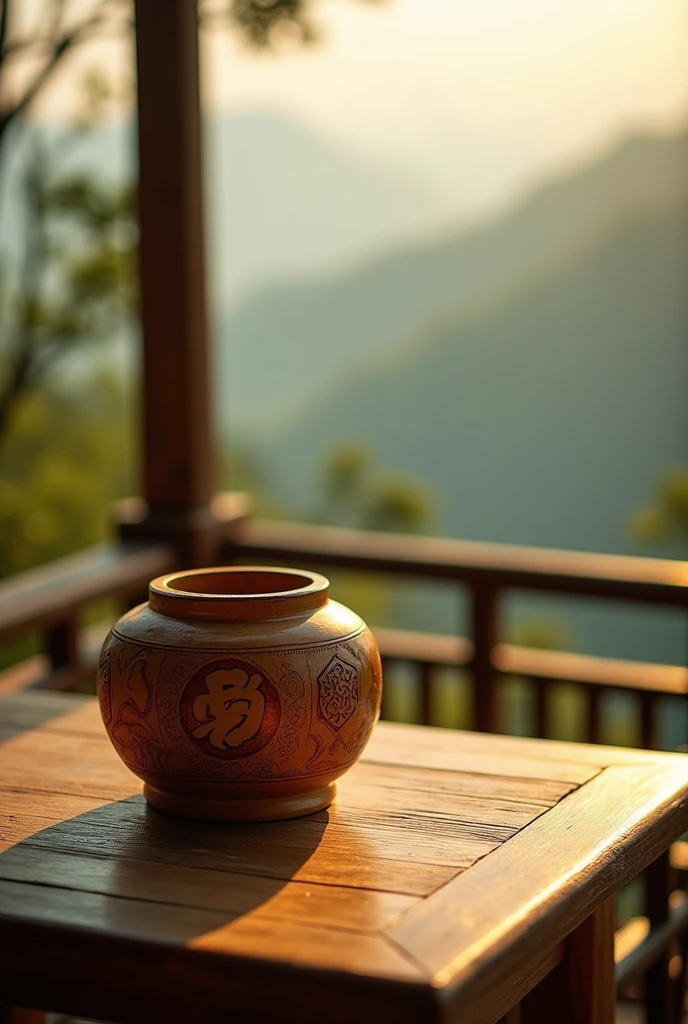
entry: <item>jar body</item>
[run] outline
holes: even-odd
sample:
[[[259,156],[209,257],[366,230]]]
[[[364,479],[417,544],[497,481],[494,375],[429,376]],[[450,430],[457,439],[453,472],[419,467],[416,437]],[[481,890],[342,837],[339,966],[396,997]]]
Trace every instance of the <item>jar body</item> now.
[[[144,781],[146,799],[160,809],[185,816],[219,820],[271,820],[309,813],[328,805],[335,793],[334,780],[358,760],[380,711],[381,663],[372,633],[355,613],[329,599],[315,609],[300,609],[293,614],[227,619],[179,618],[159,611],[149,602],[127,613],[115,626],[103,645],[99,668],[98,693],[103,720],[110,739],[125,764]]]

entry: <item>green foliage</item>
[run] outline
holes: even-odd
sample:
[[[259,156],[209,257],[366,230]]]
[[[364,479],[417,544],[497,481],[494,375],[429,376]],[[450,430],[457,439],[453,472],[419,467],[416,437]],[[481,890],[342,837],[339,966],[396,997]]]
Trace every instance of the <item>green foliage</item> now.
[[[427,528],[433,518],[434,500],[429,488],[410,475],[381,475],[375,465],[369,449],[363,444],[353,442],[337,446],[325,457],[321,475],[323,496],[316,518],[324,523],[384,531],[416,532]]]
[[[684,547],[688,544],[688,467],[678,467],[667,473],[659,485],[654,503],[636,512],[632,520],[632,530],[635,537],[643,543],[653,544],[677,541]]]
[[[326,524],[382,531],[415,532],[428,528],[432,520],[434,502],[430,491],[420,482],[409,476],[380,473],[369,447],[359,443],[351,442],[334,447],[323,460],[320,477],[320,498],[316,501],[314,511],[306,515],[306,519]],[[355,608],[366,621],[376,624],[391,623],[395,620],[396,592],[388,583],[377,575],[369,576],[356,573],[336,572],[331,574],[334,594],[338,600]]]
[[[318,42],[321,37],[321,28],[313,14],[313,8],[317,5],[311,0],[231,0],[221,9],[209,4],[200,4],[201,23],[211,23],[220,18],[236,29],[249,45],[259,50],[273,48],[283,42],[306,45]],[[380,0],[366,0],[370,3]]]
[[[42,563],[101,540],[109,534],[109,510],[113,501],[132,492],[133,443],[131,418],[127,413],[127,395],[123,383],[113,375],[93,375],[80,384],[78,397],[69,387],[36,390],[23,402],[0,458],[0,576],[6,576]]]
[[[6,438],[14,416],[24,397],[50,379],[60,361],[71,351],[111,339],[131,318],[137,302],[135,273],[137,236],[132,189],[112,186],[79,172],[64,173],[61,156],[79,132],[62,137],[58,143],[46,144],[37,133],[28,133],[22,209],[26,225],[24,253],[14,276],[3,280],[0,344],[0,443]]]

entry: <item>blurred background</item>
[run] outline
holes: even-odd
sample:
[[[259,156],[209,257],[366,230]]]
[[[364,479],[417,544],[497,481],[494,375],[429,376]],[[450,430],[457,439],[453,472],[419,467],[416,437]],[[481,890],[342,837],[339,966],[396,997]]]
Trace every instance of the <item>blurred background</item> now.
[[[203,1],[200,11],[207,231],[219,484],[252,491],[261,514],[293,520],[598,552],[685,557],[688,551],[688,150],[688,10],[682,0],[481,0],[277,0],[273,3]],[[130,4],[119,0],[0,0],[0,571],[5,577],[108,536],[111,502],[138,489],[139,337],[136,278],[134,62]],[[608,609],[558,598],[520,598],[507,603],[506,635],[520,644],[684,665],[685,623],[677,611]],[[438,587],[354,581],[341,574],[337,593],[377,624],[453,633],[466,612]],[[665,745],[685,742],[686,717],[668,705],[662,727]],[[620,696],[612,708],[616,738],[624,739],[625,704]],[[29,651],[25,640],[4,648],[4,664]],[[461,723],[462,710],[447,696],[446,720]],[[407,716],[400,678],[398,716]],[[573,712],[564,702],[559,733]],[[516,704],[509,729],[520,728]]]

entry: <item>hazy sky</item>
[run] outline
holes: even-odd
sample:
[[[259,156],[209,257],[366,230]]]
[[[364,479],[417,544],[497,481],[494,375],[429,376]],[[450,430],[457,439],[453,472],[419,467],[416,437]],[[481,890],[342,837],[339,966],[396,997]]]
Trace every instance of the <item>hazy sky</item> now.
[[[684,0],[386,0],[371,5],[359,0],[322,0],[314,6],[326,38],[321,46],[307,51],[255,56],[225,33],[205,34],[203,45],[203,89],[207,109],[223,110],[259,107],[283,110],[365,152],[393,157],[445,190],[467,190],[479,206],[551,165],[564,164],[634,124],[673,125],[688,113],[688,5]],[[97,62],[121,71],[130,57],[102,47],[85,52],[76,64]],[[54,92],[52,111],[64,105],[69,83],[78,71],[73,61]]]

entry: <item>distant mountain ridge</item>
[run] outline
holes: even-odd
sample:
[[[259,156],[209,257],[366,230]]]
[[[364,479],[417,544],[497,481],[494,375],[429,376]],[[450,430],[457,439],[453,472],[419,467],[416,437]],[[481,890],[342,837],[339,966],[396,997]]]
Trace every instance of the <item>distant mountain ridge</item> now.
[[[428,187],[396,165],[367,158],[285,114],[257,110],[240,113],[206,115],[204,121],[205,169],[207,198],[207,235],[213,308],[223,311],[246,289],[276,277],[295,276],[344,265],[402,237],[424,230],[437,221],[439,202]],[[130,121],[88,128],[70,148],[65,168],[86,170],[118,184],[136,178],[135,127]],[[0,245],[16,245],[24,228],[22,217],[14,210],[16,195],[0,196]],[[47,136],[62,134],[63,129],[31,123],[29,129]],[[22,141],[20,136],[12,160],[22,159]],[[16,178],[9,191],[17,189]]]
[[[218,383],[222,391],[221,429],[234,425],[251,432],[282,425],[316,394],[326,393],[345,374],[398,347],[461,308],[494,301],[506,290],[531,280],[586,247],[604,227],[637,210],[651,208],[683,192],[688,174],[688,132],[670,136],[636,135],[615,146],[603,158],[532,191],[530,196],[494,222],[376,259],[353,270],[301,283],[276,285],[251,294],[216,325]],[[260,421],[255,414],[259,395]]]
[[[688,288],[688,194],[622,218],[569,260],[490,306],[464,311],[433,328],[398,360],[390,358],[341,382],[303,412],[290,429],[275,433],[262,454],[283,499],[299,510],[313,492],[323,456],[341,441],[360,440],[368,444],[385,470],[409,472],[434,488],[443,506],[436,532],[471,539],[608,552],[631,552],[630,515],[647,501],[666,467],[688,464]],[[535,615],[566,622],[575,648],[608,655],[680,663],[684,656],[684,622],[638,610],[583,611],[550,598],[539,602]],[[455,629],[456,608],[448,617],[447,605],[425,599],[415,603],[410,622],[416,628]],[[520,598],[515,609],[520,616],[525,606]]]
[[[369,441],[383,465],[412,472],[428,480],[444,495],[446,529],[464,536],[520,543],[622,551],[628,513],[649,493],[661,464],[688,460],[688,292],[688,183],[685,197],[622,219],[573,258],[527,286],[508,293],[498,302],[464,311],[434,327],[399,359],[387,358],[364,373],[345,378],[272,442],[274,467],[284,466],[283,483],[294,495],[304,488],[320,457],[337,441],[354,437]],[[586,495],[586,513],[582,516],[574,495]]]
[[[258,111],[208,119],[206,130],[209,231],[213,256],[216,308],[226,310],[238,291],[250,285],[261,286],[273,278],[295,278],[343,266],[401,238],[426,229],[437,219],[439,205],[426,187],[399,168],[351,152],[335,140],[319,134],[289,117]]]

